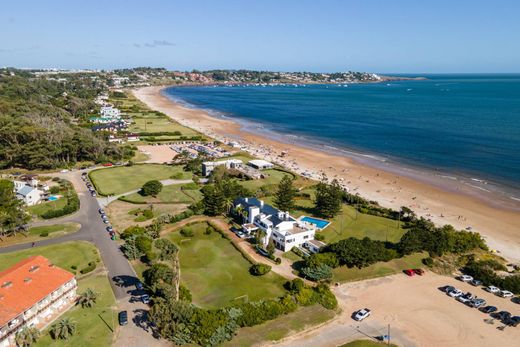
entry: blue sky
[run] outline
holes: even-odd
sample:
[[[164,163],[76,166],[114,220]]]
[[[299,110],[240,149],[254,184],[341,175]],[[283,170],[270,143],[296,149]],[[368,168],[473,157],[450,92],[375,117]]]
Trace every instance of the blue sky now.
[[[333,1],[282,0],[142,1],[70,1],[11,1],[2,2],[0,13],[0,66],[80,68],[116,68],[140,66],[152,66],[183,70],[222,68],[238,68],[292,71],[338,71],[355,70],[381,72],[520,72],[520,1],[440,0],[421,1],[387,0]]]

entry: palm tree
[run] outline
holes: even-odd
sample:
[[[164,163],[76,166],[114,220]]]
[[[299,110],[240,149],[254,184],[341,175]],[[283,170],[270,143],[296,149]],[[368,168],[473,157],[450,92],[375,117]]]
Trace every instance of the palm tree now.
[[[91,288],[87,288],[84,292],[80,294],[80,296],[78,300],[78,305],[79,303],[82,307],[83,308],[89,308],[93,306],[96,302],[98,294],[98,293],[94,292]]]
[[[64,318],[59,321],[55,323],[51,326],[51,333],[54,339],[64,339],[66,340],[76,332],[76,323],[72,320],[69,318]]]
[[[37,340],[39,336],[40,332],[36,328],[32,327],[26,327],[16,333],[15,338],[15,342],[18,347],[29,347],[33,345]]]

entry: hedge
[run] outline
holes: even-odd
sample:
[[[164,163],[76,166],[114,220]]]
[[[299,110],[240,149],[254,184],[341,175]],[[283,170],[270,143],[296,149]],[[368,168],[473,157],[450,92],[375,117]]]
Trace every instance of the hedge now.
[[[63,185],[67,187],[67,195],[68,200],[66,205],[62,208],[57,210],[51,210],[46,212],[41,215],[41,218],[46,219],[50,219],[60,217],[66,215],[71,214],[79,210],[80,206],[80,201],[78,196],[71,184],[72,183],[65,181],[67,182]]]
[[[84,274],[94,271],[96,267],[96,263],[94,262],[89,262],[87,266],[84,268],[80,270],[81,275],[82,274]]]

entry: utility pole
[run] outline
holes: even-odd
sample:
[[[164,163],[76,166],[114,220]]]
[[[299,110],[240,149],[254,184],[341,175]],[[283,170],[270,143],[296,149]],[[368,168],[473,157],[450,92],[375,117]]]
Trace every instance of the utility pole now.
[[[391,340],[390,333],[390,324],[388,324],[388,346],[390,346],[390,338]]]

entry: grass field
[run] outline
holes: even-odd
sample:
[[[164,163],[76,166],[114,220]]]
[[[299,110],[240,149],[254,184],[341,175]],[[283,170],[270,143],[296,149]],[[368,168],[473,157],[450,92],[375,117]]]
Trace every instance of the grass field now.
[[[3,237],[0,241],[0,247],[10,246],[14,244],[23,243],[34,242],[48,238],[56,237],[65,235],[65,234],[78,231],[80,227],[80,225],[76,223],[66,223],[64,224],[60,224],[44,226],[34,227],[29,229],[27,234],[18,233],[12,237]],[[39,236],[43,233],[48,233],[48,236]]]
[[[240,184],[244,187],[248,189],[253,192],[256,192],[261,187],[265,185],[271,185],[276,186],[281,180],[285,175],[292,175],[288,173],[282,171],[276,170],[271,169],[262,171],[270,176],[264,179],[253,180],[241,181]]]
[[[357,281],[390,275],[401,272],[406,269],[424,267],[421,261],[429,255],[426,253],[416,253],[404,257],[386,262],[379,262],[367,267],[361,269],[355,268],[349,268],[345,266],[339,267],[333,270],[334,277],[334,281],[339,282],[348,282]]]
[[[170,239],[180,247],[181,282],[192,291],[194,303],[204,308],[215,308],[224,306],[235,299],[247,297],[250,301],[281,296],[285,292],[283,288],[284,278],[272,272],[260,277],[250,275],[249,270],[251,265],[233,246],[228,240],[222,237],[220,233],[214,232],[209,235],[204,235],[207,223],[200,223],[190,226],[194,233],[193,238],[185,238],[178,232],[170,233]]]
[[[294,312],[287,314],[253,327],[249,327],[241,328],[232,340],[224,344],[224,346],[234,346],[247,347],[264,343],[277,341],[293,333],[304,330],[306,328],[321,324],[333,318],[335,314],[334,311],[325,309],[320,305],[312,305],[314,306],[301,307]]]
[[[78,294],[90,287],[99,294],[96,305],[90,309],[83,309],[78,306],[74,307],[60,317],[71,317],[77,324],[77,333],[67,341],[53,340],[47,330],[43,332],[35,346],[83,346],[87,347],[110,346],[112,342],[113,334],[111,330],[116,328],[116,314],[113,309],[116,302],[106,274],[95,272],[85,276],[78,280]],[[71,266],[75,265],[80,269],[84,267],[91,261],[99,261],[100,257],[96,248],[88,242],[70,242],[62,244],[35,248],[12,253],[0,254],[0,272],[21,260],[33,255],[41,255],[51,260],[53,264],[71,272]]]
[[[135,151],[135,155],[134,156],[131,160],[135,163],[143,162],[149,160],[149,155],[145,154],[140,151]]]
[[[28,207],[28,211],[33,215],[38,216],[40,216],[48,211],[61,209],[67,204],[67,200],[69,200],[64,196],[57,200],[53,201],[44,202],[33,206]]]
[[[164,186],[162,190],[156,198],[148,196],[143,196],[139,193],[135,193],[127,196],[125,196],[125,200],[130,202],[141,203],[158,203],[182,203],[191,204],[198,201],[202,199],[202,193],[198,190],[181,190],[182,184],[178,184],[176,185],[172,185]]]
[[[166,117],[160,117],[155,115],[153,116],[148,116],[144,117],[138,116],[132,117],[132,123],[129,127],[129,131],[138,133],[141,132],[174,132],[179,131],[182,136],[191,136],[198,135],[197,132],[172,121]]]
[[[161,180],[168,179],[176,174],[182,174],[181,180],[191,178],[191,173],[184,172],[181,166],[174,166],[154,164],[139,164],[139,165],[115,167],[104,169],[94,170],[88,175],[96,187],[99,194],[104,195],[115,195],[124,193],[133,190],[141,188],[143,184],[150,180]]]

